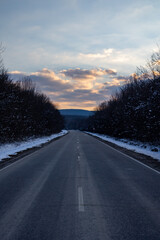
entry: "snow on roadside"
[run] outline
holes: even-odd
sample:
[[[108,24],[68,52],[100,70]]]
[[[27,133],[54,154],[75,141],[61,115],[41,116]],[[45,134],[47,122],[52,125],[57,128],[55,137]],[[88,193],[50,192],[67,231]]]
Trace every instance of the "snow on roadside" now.
[[[68,133],[68,131],[66,130],[62,130],[61,132],[56,134],[52,134],[51,136],[35,138],[31,138],[25,141],[19,142],[17,142],[5,144],[0,145],[0,161],[5,158],[9,158],[11,154],[12,155],[16,155],[18,152],[35,147],[40,146],[45,143],[50,141],[54,139],[64,135]]]
[[[155,159],[156,159],[160,160],[160,146],[155,146],[148,143],[143,143],[139,141],[132,141],[125,139],[117,139],[106,135],[94,133],[89,132],[85,132],[91,135],[95,136],[104,140],[115,144],[119,146],[127,149],[132,150],[138,153],[143,153],[141,154],[147,155]],[[157,150],[157,152],[153,151],[156,150]]]

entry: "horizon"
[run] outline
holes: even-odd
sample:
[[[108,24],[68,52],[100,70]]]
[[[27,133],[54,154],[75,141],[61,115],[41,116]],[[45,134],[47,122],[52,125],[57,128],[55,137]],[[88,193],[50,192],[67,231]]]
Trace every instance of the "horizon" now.
[[[80,109],[69,109],[65,108],[67,109],[57,109],[60,110],[80,110],[87,111],[91,111],[93,110]]]
[[[136,67],[145,65],[148,58],[157,48],[156,46],[160,41],[160,33],[156,30],[159,25],[159,15],[160,3],[156,0],[136,0],[133,2],[127,0],[117,1],[101,0],[83,1],[75,0],[45,1],[39,0],[23,2],[16,0],[13,2],[6,0],[1,3],[0,15],[1,21],[1,37],[0,41],[5,49],[2,56],[4,64],[13,80],[20,80],[27,76],[31,78],[39,90],[48,96],[55,105],[60,109],[79,109],[94,110],[101,102],[109,100],[111,96],[121,87],[128,82],[128,77],[136,71]]]

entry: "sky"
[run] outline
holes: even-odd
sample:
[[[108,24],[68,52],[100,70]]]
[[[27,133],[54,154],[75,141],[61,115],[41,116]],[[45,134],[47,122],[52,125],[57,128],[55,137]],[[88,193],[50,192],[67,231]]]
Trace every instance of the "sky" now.
[[[56,105],[59,109],[73,108],[93,110],[99,104],[104,101],[108,101],[120,87],[126,83],[129,76],[136,71],[136,67],[145,64],[147,60],[160,43],[160,19],[159,15],[160,9],[160,0],[154,0],[66,0],[0,0],[0,41],[5,49],[2,56],[4,64],[14,81],[15,80],[21,80],[28,75],[35,82],[38,90],[46,94]]]

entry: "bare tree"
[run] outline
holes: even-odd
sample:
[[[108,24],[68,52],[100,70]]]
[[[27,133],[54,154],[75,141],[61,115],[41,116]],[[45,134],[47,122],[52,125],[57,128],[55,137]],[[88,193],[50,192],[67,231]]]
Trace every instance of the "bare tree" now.
[[[147,61],[146,66],[143,66],[137,67],[136,76],[138,80],[142,80],[151,79],[155,80],[156,78],[160,76],[160,49],[158,45],[158,50],[154,52],[151,56]]]
[[[154,80],[158,75],[159,78],[160,74],[160,49],[158,45],[158,50],[151,55],[151,58],[148,62],[148,67],[150,70],[152,74]]]
[[[27,76],[25,77],[20,81],[17,81],[16,83],[19,87],[20,85],[20,88],[26,91],[29,91],[34,93],[35,91],[36,93],[36,84],[34,83],[33,82],[30,77]]]

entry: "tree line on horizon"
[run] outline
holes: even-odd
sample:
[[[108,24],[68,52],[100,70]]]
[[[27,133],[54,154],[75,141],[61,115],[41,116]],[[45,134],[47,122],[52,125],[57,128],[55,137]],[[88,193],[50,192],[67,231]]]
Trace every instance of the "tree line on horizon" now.
[[[60,113],[54,104],[50,100],[47,96],[37,91],[35,86],[29,78],[26,78],[21,81],[13,82],[6,70],[4,68],[1,59],[0,64],[0,143],[17,141],[18,140],[23,140],[24,138],[42,136],[50,135],[54,133],[60,132],[64,127],[64,120]]]
[[[160,143],[160,51],[156,51],[158,52],[153,53],[150,59],[147,63],[146,67],[139,67],[137,71],[133,76],[128,79],[128,83],[122,87],[116,93],[108,102],[103,102],[98,106],[94,115],[88,118],[87,123],[86,130],[93,132],[104,134],[115,137],[122,138],[127,138],[133,140],[137,140],[150,142],[158,144]]]

